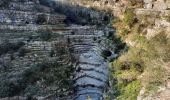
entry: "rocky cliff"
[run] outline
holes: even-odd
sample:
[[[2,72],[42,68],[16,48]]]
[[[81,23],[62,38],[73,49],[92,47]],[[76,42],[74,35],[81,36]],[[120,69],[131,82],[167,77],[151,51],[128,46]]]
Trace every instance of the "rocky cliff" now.
[[[113,21],[113,25],[117,30],[117,34],[125,41],[129,48],[127,52],[122,54],[119,58],[112,63],[114,67],[112,68],[115,70],[114,75],[118,81],[116,86],[114,88],[118,89],[120,93],[117,99],[122,99],[127,98],[131,100],[165,100],[170,98],[167,94],[169,94],[169,57],[169,46],[170,20],[169,22],[170,15],[170,11],[169,0],[135,0],[131,1],[121,0],[117,1],[118,5],[122,5],[122,11],[114,12],[117,17]],[[119,6],[115,5],[117,9],[119,8]],[[128,96],[132,94],[135,95]]]

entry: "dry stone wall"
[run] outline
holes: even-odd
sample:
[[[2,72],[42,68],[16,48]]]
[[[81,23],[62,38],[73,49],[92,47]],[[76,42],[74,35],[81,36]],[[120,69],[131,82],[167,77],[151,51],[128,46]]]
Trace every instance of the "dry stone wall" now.
[[[153,37],[157,34],[162,31],[166,31],[165,32],[168,36],[168,37],[170,36],[169,32],[170,34],[170,19],[169,21],[170,17],[170,1],[168,0],[144,0],[144,7],[142,8],[136,8],[135,11],[136,9],[136,14],[139,20],[143,19],[141,17],[147,18],[146,19],[147,23],[148,21],[148,26],[150,22],[152,24],[150,28],[149,27],[146,29],[147,33],[146,37],[147,36],[149,38]]]
[[[41,96],[40,98],[45,100],[48,96],[53,94],[52,99],[57,97],[53,95],[56,92],[55,89],[63,95],[67,95],[69,91],[64,92],[58,88],[65,89],[65,86],[63,86],[55,85],[53,84],[57,84],[57,78],[58,78],[57,74],[61,77],[65,77],[59,80],[70,79],[66,75],[70,77],[69,72],[72,73],[71,68],[72,70],[72,65],[69,54],[67,53],[62,54],[61,49],[58,53],[56,49],[60,48],[57,44],[61,44],[61,42],[67,44],[65,39],[60,38],[64,38],[58,34],[61,32],[57,31],[53,32],[53,30],[64,30],[63,20],[65,19],[65,16],[57,14],[58,13],[52,14],[51,9],[47,7],[43,6],[39,4],[38,0],[21,0],[10,0],[8,6],[2,7],[0,5],[0,31],[1,29],[0,36],[0,81],[1,79],[0,86],[0,99],[6,100],[7,99],[20,100],[24,100],[28,99],[31,94],[32,96],[29,98],[34,98],[35,95],[37,99]],[[45,19],[41,17],[40,20],[46,20],[46,22],[40,23],[36,22],[41,14]],[[51,85],[47,84],[47,79],[43,79],[46,77],[50,77],[49,80],[56,78],[50,82]],[[40,70],[43,66],[38,64],[43,64],[47,67],[44,67],[46,71]],[[54,71],[60,68],[60,73],[55,73]],[[6,0],[1,0],[0,4],[6,2]],[[46,66],[47,61],[50,64]],[[66,71],[69,71],[65,75]],[[17,96],[19,97],[12,97]],[[70,87],[71,89],[71,84]]]
[[[22,97],[26,99],[25,97],[31,95],[36,97],[34,98],[40,98],[39,96],[40,94],[42,100],[45,100],[52,95],[52,99],[57,98],[60,100],[74,100],[72,99],[81,100],[85,100],[90,97],[95,100],[104,99],[104,93],[106,90],[108,83],[108,63],[106,59],[102,55],[102,51],[106,49],[102,41],[102,37],[104,36],[104,30],[98,30],[94,27],[90,26],[82,26],[72,25],[66,28],[63,24],[63,22],[66,17],[62,15],[57,14],[53,14],[46,12],[31,11],[35,6],[35,2],[26,1],[24,3],[14,0],[9,4],[9,8],[3,9],[0,10],[0,49],[4,51],[0,53],[0,79],[7,79],[1,83],[0,88],[0,97],[8,97],[17,98],[11,96],[18,96],[18,98]],[[12,91],[18,89],[18,84],[22,86],[22,90],[15,94],[12,94],[10,90],[3,91],[4,87],[7,88],[12,84],[14,84],[14,88]],[[40,23],[44,25],[39,25],[35,22],[39,19],[38,18],[42,13],[46,17],[47,23]],[[37,69],[36,65],[43,63],[44,64],[46,62],[54,62],[60,65],[46,65],[43,69],[39,66]],[[65,78],[59,78],[63,76],[71,77],[68,78],[75,82],[71,85],[67,79],[61,84],[58,83]],[[65,88],[60,90],[61,86],[65,83],[70,90],[66,90]],[[73,76],[69,74],[69,70],[76,71]],[[26,10],[27,6],[22,9],[23,5],[30,5],[30,9]],[[75,70],[70,67],[74,62],[75,66]],[[5,86],[5,82],[11,83],[9,86]],[[49,82],[51,84],[44,86],[45,82]],[[101,17],[99,13],[93,12],[99,17]],[[47,76],[40,79],[39,78],[45,75],[48,73]],[[59,97],[64,97],[64,95],[68,96],[65,99]],[[60,69],[52,68],[54,67],[61,67]],[[59,77],[57,74],[63,72]],[[3,76],[4,73],[7,76]],[[93,14],[90,12],[91,16]],[[74,90],[74,93],[71,91]],[[58,84],[60,85],[53,85]],[[7,99],[9,98],[2,98]],[[96,17],[96,15],[93,16]],[[67,50],[64,49],[67,48]]]

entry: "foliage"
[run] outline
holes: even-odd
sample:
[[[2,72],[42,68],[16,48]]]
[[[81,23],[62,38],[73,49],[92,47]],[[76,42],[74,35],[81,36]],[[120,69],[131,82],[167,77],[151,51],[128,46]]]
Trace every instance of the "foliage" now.
[[[132,82],[125,86],[120,84],[118,87],[118,89],[119,87],[121,91],[120,92],[122,95],[116,99],[119,100],[126,100],[124,99],[129,100],[136,100],[136,99],[141,88],[141,82],[138,80],[136,80]]]
[[[50,31],[40,31],[39,34],[40,32],[40,37],[43,41],[47,41],[51,39],[52,37],[52,32]]]
[[[25,53],[31,52],[27,49],[25,48],[21,48],[20,47],[18,56],[21,57],[23,57],[27,54]]]
[[[127,9],[124,15],[124,17],[123,21],[125,24],[126,25],[130,27],[132,27],[132,26],[137,20],[135,17],[134,9]]]
[[[160,86],[165,83],[166,77],[167,72],[165,71],[166,65],[165,65],[170,59],[170,40],[163,30],[159,30],[159,33],[155,36],[150,39],[146,38],[145,34],[148,27],[152,27],[155,23],[155,21],[150,19],[154,16],[150,15],[146,15],[140,16],[137,20],[137,18],[134,12],[134,9],[130,8],[129,8],[125,11],[124,16],[122,20],[118,18],[112,21],[113,25],[116,29],[121,41],[126,41],[129,45],[129,47],[125,50],[128,50],[120,53],[119,52],[119,57],[111,63],[112,65],[111,71],[112,69],[111,79],[115,81],[112,84],[112,90],[116,90],[115,97],[116,95],[116,99],[121,100],[136,100],[141,87],[141,86],[145,88],[146,90],[146,94],[152,92],[152,94],[156,93]],[[142,4],[141,0],[130,0],[127,2],[131,2],[131,6],[137,6],[138,4]],[[166,19],[170,18],[167,15]],[[135,90],[137,90],[133,93],[131,93]],[[120,48],[119,50],[124,50]],[[134,87],[132,87],[132,83]]]
[[[16,95],[19,93],[22,87],[23,86],[19,86],[21,85],[14,82],[9,82],[8,80],[4,79],[5,80],[1,80],[0,83],[0,97],[8,97]]]
[[[121,28],[119,31],[119,35],[123,37],[127,36],[130,32],[129,29],[125,28]]]
[[[0,8],[1,7],[7,8],[9,5],[11,1],[12,0],[2,0],[0,4]]]
[[[170,40],[167,38],[165,33],[162,32],[149,40],[145,37],[138,34],[134,34],[131,36],[131,40],[135,42],[137,46],[135,47],[130,47],[127,52],[123,53],[119,58],[112,63],[112,69],[113,71],[112,76],[118,81],[112,85],[114,86],[112,87],[119,86],[115,89],[117,89],[117,99],[123,100],[121,99],[133,100],[137,100],[135,99],[138,94],[139,90],[137,90],[135,95],[129,94],[128,93],[134,92],[135,88],[130,85],[135,81],[139,79],[138,78],[142,73],[144,76],[142,79],[142,85],[143,85],[147,88],[146,92],[156,92],[159,86],[165,82],[163,80],[165,76],[165,71],[162,64],[159,64],[159,61],[156,60],[161,59],[165,62],[168,61],[169,61],[170,56],[170,44],[169,42]],[[131,89],[127,92],[125,92],[129,89]],[[138,86],[136,87],[140,87],[139,83]],[[153,62],[158,62],[156,63]]]
[[[106,59],[108,57],[112,55],[111,51],[107,50],[103,50],[102,52],[102,56]]]
[[[6,40],[7,41],[5,41],[1,44],[0,45],[0,55],[4,54],[11,51],[12,52],[17,52],[15,51],[20,50],[18,49],[25,45],[25,43],[24,42],[10,43],[10,42]]]
[[[57,87],[56,94],[57,95],[61,96],[66,95],[67,92],[70,91],[71,91],[72,81],[71,76],[73,75],[74,67],[73,69],[72,65],[66,65],[60,64],[56,61],[52,62],[48,61],[49,62],[43,62],[37,65],[38,66],[33,66],[33,67],[25,71],[25,74],[24,72],[23,77],[25,82],[23,83],[32,84],[33,86],[35,85],[37,81],[41,81],[43,78],[43,84],[46,86],[55,86]],[[32,93],[34,93],[33,91]]]
[[[44,14],[39,14],[36,22],[38,24],[45,24],[47,22],[46,15]]]
[[[123,52],[126,48],[126,44],[121,40],[121,38],[115,35],[114,35],[112,39],[113,43],[115,44],[115,48],[114,52],[117,54],[121,53],[122,50]]]

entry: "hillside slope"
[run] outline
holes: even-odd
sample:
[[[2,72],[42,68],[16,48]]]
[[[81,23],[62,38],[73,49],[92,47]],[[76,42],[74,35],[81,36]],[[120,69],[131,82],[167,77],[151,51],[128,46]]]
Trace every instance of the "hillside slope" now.
[[[100,12],[86,8],[80,7],[77,8],[75,5],[58,3],[59,2],[47,2],[46,6],[41,5],[39,1],[25,0],[9,0],[8,2],[4,0],[1,6],[0,15],[0,28],[1,32],[0,43],[0,65],[1,69],[0,76],[1,81],[0,88],[0,97],[3,99],[15,99],[27,100],[31,99],[49,100],[53,99],[66,100],[70,100],[74,99],[77,100],[84,100],[89,98],[96,99],[104,99],[108,84],[108,61],[105,59],[112,57],[113,53],[109,51],[113,48],[108,48],[106,36],[108,34],[112,35],[114,32],[114,30],[103,27],[101,29],[96,27],[97,25],[93,25],[94,22],[98,22],[102,24],[105,13]],[[67,24],[69,17],[74,19],[79,18],[77,22],[72,22],[83,25],[73,25],[71,20],[69,24]],[[81,14],[92,18],[90,22],[88,19],[78,15]],[[58,12],[65,14],[64,16],[55,12]],[[59,11],[58,8],[62,7]],[[103,19],[100,21],[97,19]],[[80,22],[85,19],[82,23]],[[6,4],[4,7],[4,3]],[[53,4],[51,7],[51,3]],[[102,14],[101,16],[98,14]]]
[[[169,52],[170,54],[170,19],[169,21],[170,15],[170,0],[156,0],[158,1],[152,0],[82,0],[75,2],[75,0],[70,0],[76,5],[80,5],[84,7],[90,7],[94,9],[105,11],[116,17],[109,23],[112,23],[117,32],[117,37],[120,37],[126,44],[128,49],[125,49],[124,52],[120,53],[118,58],[114,60],[111,64],[111,78],[110,80],[112,88],[109,93],[109,98],[112,100],[113,98],[121,100],[162,100],[166,99],[166,100],[170,99],[169,95],[170,91],[169,82],[170,84],[169,75],[170,68],[169,64],[170,58]]]

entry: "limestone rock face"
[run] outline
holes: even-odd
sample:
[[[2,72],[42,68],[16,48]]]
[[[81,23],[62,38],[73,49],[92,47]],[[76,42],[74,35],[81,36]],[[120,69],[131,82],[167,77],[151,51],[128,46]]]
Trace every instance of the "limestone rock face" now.
[[[167,0],[156,0],[158,1],[150,0],[144,0],[144,7],[142,8],[136,8],[135,11],[138,18],[140,20],[142,19],[141,16],[145,16],[145,17],[147,20],[147,22],[152,23],[152,29],[149,28],[147,32],[147,38],[151,37],[150,36],[154,37],[155,36],[154,34],[156,34],[160,32],[161,30],[165,30],[164,31],[167,35],[168,37],[169,35],[169,31],[167,30],[170,30],[170,25],[169,27],[170,22],[169,19],[170,15],[169,4],[170,2]],[[158,32],[155,32],[156,30]],[[155,33],[153,34],[154,31]]]
[[[82,30],[82,32],[74,32],[74,34],[66,35],[66,37],[70,40],[72,51],[73,49],[72,55],[74,55],[76,59],[76,71],[74,79],[75,83],[74,82],[75,92],[74,99],[77,100],[86,100],[86,99],[90,98],[93,100],[100,100],[104,99],[104,93],[106,90],[108,83],[108,77],[109,73],[108,66],[108,62],[100,55],[102,54],[101,52],[106,48],[99,43],[97,42],[101,40],[102,39],[97,39],[104,35],[100,34],[99,35],[100,31],[99,30],[95,30],[95,28],[91,28],[87,26],[85,26],[80,28],[77,30]],[[96,39],[96,40],[94,39],[95,37]]]
[[[140,20],[138,21],[143,21],[144,24],[148,24],[148,26],[143,30],[146,30],[146,35],[145,35],[147,38],[148,39],[154,38],[157,34],[161,34],[164,33],[168,36],[166,37],[169,38],[170,22],[169,18],[170,18],[169,0],[144,0],[144,7],[142,8],[136,8],[135,10],[137,17]],[[151,93],[145,93],[145,88],[142,88],[138,97],[138,100],[168,100],[169,98],[170,97],[166,94],[169,94],[169,87],[167,86],[160,86],[157,92],[153,94]],[[168,84],[168,78],[166,83],[165,81],[164,84]],[[170,69],[166,69],[167,71]],[[143,18],[140,17],[143,16]]]

